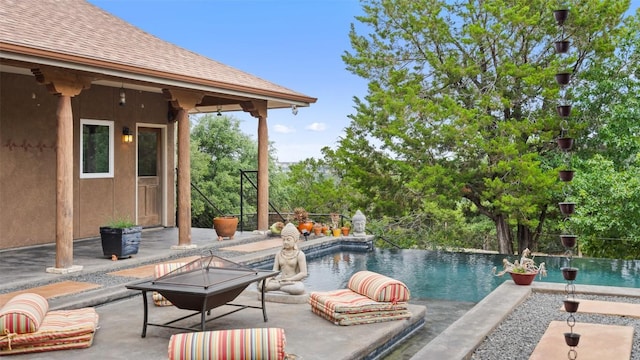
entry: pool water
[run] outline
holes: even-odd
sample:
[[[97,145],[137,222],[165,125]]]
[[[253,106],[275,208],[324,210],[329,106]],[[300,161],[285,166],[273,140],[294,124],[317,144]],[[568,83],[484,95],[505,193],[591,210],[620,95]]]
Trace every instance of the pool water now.
[[[477,303],[503,282],[511,279],[508,274],[502,277],[497,277],[492,274],[492,267],[502,268],[502,260],[504,255],[404,249],[400,250],[376,249],[368,252],[357,252],[343,251],[308,259],[308,267],[309,277],[304,281],[308,291],[325,291],[346,288],[349,279],[356,271],[371,270],[402,281],[410,288],[412,300],[434,299]],[[573,257],[570,265],[579,269],[578,276],[575,281],[576,289],[581,285],[598,285],[636,288],[640,287],[640,260],[621,260],[582,258]],[[563,257],[551,257],[535,256],[536,263],[545,262],[549,276],[543,278],[537,277],[535,281],[566,283],[559,268],[568,266],[567,259]],[[511,261],[516,260],[517,256],[509,257]]]

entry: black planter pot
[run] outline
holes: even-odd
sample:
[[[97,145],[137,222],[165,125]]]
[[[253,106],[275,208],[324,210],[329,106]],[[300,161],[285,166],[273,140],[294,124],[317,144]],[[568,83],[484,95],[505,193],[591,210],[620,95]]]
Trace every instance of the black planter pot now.
[[[554,43],[555,47],[556,53],[566,53],[569,51],[570,43],[569,41],[565,40],[561,41],[557,41]]]
[[[131,257],[131,255],[137,254],[138,252],[141,237],[142,227],[140,226],[133,226],[135,227],[123,228],[100,227],[103,252],[104,256],[114,260]]]
[[[572,215],[575,211],[575,206],[576,204],[572,202],[560,202],[559,205],[560,210],[563,215]]]
[[[561,9],[557,10],[554,10],[554,17],[556,21],[556,22],[559,26],[563,26],[568,17],[569,11],[568,9]]]
[[[563,267],[561,269],[564,279],[568,281],[572,281],[576,279],[579,268],[569,267]]]
[[[572,180],[574,176],[574,171],[572,170],[560,170],[559,173],[559,178],[561,181],[568,182],[572,181]]]
[[[557,112],[559,116],[565,118],[565,117],[569,117],[571,113],[571,105],[560,105],[558,106],[557,107]]]
[[[571,248],[575,247],[577,240],[577,236],[575,235],[560,235],[561,242],[563,246],[567,248]]]
[[[571,73],[565,73],[557,73],[555,76],[556,82],[560,85],[564,86],[569,84],[571,77]]]
[[[564,333],[565,341],[568,346],[573,347],[577,346],[579,342],[580,338],[580,334],[574,333]]]
[[[566,151],[570,150],[572,147],[574,142],[574,138],[564,137],[562,138],[558,138],[557,141],[559,148]]]
[[[577,312],[579,305],[579,301],[573,300],[564,300],[564,305],[565,311],[569,313],[573,313]]]

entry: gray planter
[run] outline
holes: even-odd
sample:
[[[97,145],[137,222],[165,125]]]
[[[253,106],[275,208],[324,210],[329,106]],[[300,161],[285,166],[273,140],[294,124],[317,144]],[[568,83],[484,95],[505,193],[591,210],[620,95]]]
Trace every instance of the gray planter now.
[[[104,256],[115,260],[117,259],[130,257],[138,252],[141,236],[142,226],[133,226],[135,227],[123,228],[101,227],[100,228],[103,252]]]

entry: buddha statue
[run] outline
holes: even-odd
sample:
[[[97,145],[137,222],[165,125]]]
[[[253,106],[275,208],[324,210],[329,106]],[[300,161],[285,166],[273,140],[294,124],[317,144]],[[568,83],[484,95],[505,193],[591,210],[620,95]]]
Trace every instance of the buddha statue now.
[[[300,295],[305,293],[305,287],[302,281],[308,276],[307,269],[306,256],[302,251],[298,249],[297,243],[299,239],[300,233],[296,226],[289,222],[281,231],[281,236],[283,243],[282,249],[275,256],[274,261],[273,270],[281,272],[276,276],[266,280],[265,291],[281,291],[293,295]]]
[[[363,236],[365,235],[366,219],[365,215],[359,210],[358,209],[352,219],[353,229],[353,235],[356,236]]]

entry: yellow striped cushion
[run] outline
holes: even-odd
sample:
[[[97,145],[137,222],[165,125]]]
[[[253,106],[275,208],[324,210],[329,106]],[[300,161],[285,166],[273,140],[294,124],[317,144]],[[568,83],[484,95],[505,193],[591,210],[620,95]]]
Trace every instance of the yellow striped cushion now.
[[[168,350],[169,360],[243,360],[247,359],[258,360],[284,360],[286,355],[285,350],[286,340],[283,328],[254,328],[250,329],[240,329],[172,334],[169,343]]]
[[[410,296],[410,292],[406,285],[402,282],[371,271],[359,271],[351,277],[348,284],[348,288],[355,292],[368,297],[373,300],[381,302],[405,302],[409,300]]]
[[[35,293],[23,293],[11,298],[0,310],[0,334],[16,334],[31,333],[38,330],[44,318],[48,311],[49,307],[47,300],[43,297]]]
[[[175,262],[173,263],[168,263],[156,264],[154,268],[154,276],[156,279],[169,273],[170,272],[175,270],[185,265],[185,262]],[[157,292],[154,291],[152,294],[153,303],[157,306],[172,306],[173,304],[163,296]]]

